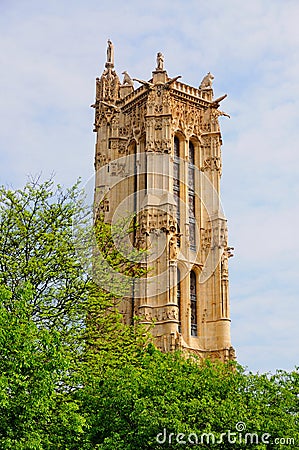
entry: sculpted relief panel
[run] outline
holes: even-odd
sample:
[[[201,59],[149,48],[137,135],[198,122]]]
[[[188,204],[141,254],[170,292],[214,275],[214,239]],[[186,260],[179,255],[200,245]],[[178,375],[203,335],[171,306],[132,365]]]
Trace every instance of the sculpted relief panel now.
[[[203,110],[200,109],[193,105],[179,101],[176,99],[172,98],[172,125],[173,129],[181,129],[185,135],[201,135],[203,130]]]
[[[166,305],[168,306],[158,307],[143,306],[139,308],[139,314],[144,317],[146,321],[156,321],[161,322],[174,321],[178,321],[178,309],[177,305]]]

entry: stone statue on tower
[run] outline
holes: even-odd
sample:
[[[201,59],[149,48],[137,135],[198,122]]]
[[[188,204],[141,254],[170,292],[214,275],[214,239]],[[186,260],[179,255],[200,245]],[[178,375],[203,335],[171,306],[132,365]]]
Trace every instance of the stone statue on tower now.
[[[106,64],[114,66],[114,46],[110,39],[108,39],[107,56],[107,60]]]

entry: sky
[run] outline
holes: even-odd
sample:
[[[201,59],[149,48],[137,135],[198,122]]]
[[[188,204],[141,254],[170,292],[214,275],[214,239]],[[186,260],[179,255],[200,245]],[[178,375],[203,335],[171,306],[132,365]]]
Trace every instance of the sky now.
[[[96,76],[101,76],[105,65],[107,39],[111,38],[115,47],[115,64],[118,75],[126,69],[133,78],[150,79],[156,63],[156,52],[161,51],[165,57],[165,67],[171,77],[182,75],[182,82],[197,87],[208,70],[215,76],[213,84],[216,99],[227,92],[228,96],[220,105],[232,118],[220,117],[223,142],[222,202],[228,221],[230,245],[236,248],[230,261],[231,332],[239,363],[253,372],[274,372],[278,369],[291,370],[299,365],[299,298],[299,242],[298,238],[299,220],[298,202],[299,186],[298,166],[299,160],[299,37],[298,28],[299,0],[251,0],[247,3],[236,0],[153,0],[149,2],[113,0],[109,2],[96,0],[52,0],[44,3],[39,0],[0,0],[0,87],[1,91],[0,114],[0,185],[21,188],[31,176],[41,175],[44,180],[53,175],[56,182],[68,187],[81,177],[83,185],[92,177],[95,139],[93,131],[94,111],[90,106],[94,101]]]

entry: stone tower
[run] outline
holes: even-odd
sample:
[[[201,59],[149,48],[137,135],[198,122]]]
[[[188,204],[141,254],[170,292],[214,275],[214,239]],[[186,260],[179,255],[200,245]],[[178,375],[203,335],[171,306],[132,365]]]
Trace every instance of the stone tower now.
[[[102,217],[106,223],[115,224],[126,216],[137,225],[129,232],[125,247],[117,243],[126,258],[125,248],[132,247],[140,257],[139,264],[146,269],[146,275],[141,278],[129,280],[129,290],[120,305],[125,322],[131,323],[133,316],[139,316],[144,323],[155,324],[152,328],[157,346],[165,352],[178,348],[197,353],[202,357],[218,358],[224,361],[234,358],[234,350],[231,345],[228,276],[228,263],[232,248],[228,246],[227,225],[219,200],[222,164],[221,155],[221,135],[218,118],[225,114],[217,108],[226,95],[214,100],[212,84],[213,75],[208,72],[197,89],[179,81],[180,75],[170,79],[164,67],[164,58],[161,52],[157,54],[156,67],[149,81],[132,79],[125,70],[122,84],[114,68],[114,47],[109,39],[105,69],[101,77],[96,79],[95,119],[94,130],[97,134],[95,153],[95,218]],[[140,85],[134,89],[134,81]],[[119,283],[123,282],[120,274]]]

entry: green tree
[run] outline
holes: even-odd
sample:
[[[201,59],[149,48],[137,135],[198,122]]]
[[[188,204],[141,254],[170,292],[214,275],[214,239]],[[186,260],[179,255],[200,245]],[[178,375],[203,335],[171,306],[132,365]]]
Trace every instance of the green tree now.
[[[134,358],[146,340],[143,335],[144,330],[138,332],[137,326],[125,327],[117,308],[118,299],[101,285],[106,287],[105,274],[93,259],[94,243],[98,243],[108,261],[118,271],[120,256],[109,227],[98,222],[94,232],[88,224],[89,213],[84,206],[78,185],[65,191],[51,181],[41,182],[32,180],[21,190],[0,189],[0,285],[1,293],[0,326],[1,333],[0,369],[2,373],[0,388],[2,429],[0,426],[0,448],[39,449],[57,448],[74,449],[89,447],[89,440],[84,438],[84,417],[86,413],[74,395],[91,380],[85,376],[95,370],[98,375],[105,373],[106,368]],[[123,272],[133,271],[136,262],[131,259],[122,266]],[[93,282],[94,270],[98,272],[96,280],[100,286]]]
[[[298,370],[291,373],[280,372],[273,376],[246,374],[241,367],[219,363],[206,362],[201,364],[178,353],[170,354],[163,354],[150,345],[147,349],[140,352],[124,364],[123,361],[117,366],[107,368],[105,373],[99,376],[96,372],[83,389],[75,394],[79,396],[89,426],[85,436],[92,448],[107,449],[129,449],[194,448],[194,443],[198,448],[241,449],[251,448],[256,449],[285,448],[283,444],[275,443],[274,439],[285,438],[294,439],[293,448],[299,448],[298,405]],[[267,441],[262,443],[262,437]],[[240,429],[245,426],[245,430]]]
[[[65,450],[122,449],[130,450],[172,448],[197,448],[242,449],[274,449],[285,448],[282,442],[275,443],[274,439],[295,439],[292,448],[299,448],[299,374],[297,369],[289,373],[280,371],[273,375],[245,373],[238,365],[202,362],[179,353],[163,354],[153,346],[149,332],[136,321],[130,326],[124,325],[117,307],[120,299],[110,287],[119,287],[117,275],[111,282],[109,268],[128,276],[119,294],[134,286],[130,278],[143,277],[142,255],[129,247],[124,253],[119,250],[126,228],[113,230],[101,221],[92,231],[85,221],[88,217],[77,185],[65,191],[51,181],[43,183],[32,181],[19,191],[0,189],[0,448],[7,449]],[[246,441],[245,432],[255,436],[269,435],[269,443]],[[231,443],[227,430],[236,434],[238,441]],[[109,267],[100,265],[99,251]],[[247,427],[240,434],[236,428],[241,423]]]
[[[32,289],[28,285],[15,291],[14,296],[13,309],[9,312],[4,305],[12,299],[12,293],[5,288],[0,286],[0,443],[0,449],[23,450],[56,449],[61,448],[78,449],[76,444],[80,441],[85,423],[84,417],[79,413],[79,407],[71,396],[65,381],[70,381],[68,371],[71,366],[70,355],[66,353],[58,331],[41,328],[31,319],[29,313],[32,308]]]
[[[32,293],[30,313],[34,321],[49,327],[54,325],[64,329],[75,320],[78,312],[78,303],[86,299],[86,286],[87,280],[85,262],[77,249],[74,233],[74,223],[81,222],[86,213],[80,195],[78,184],[65,191],[59,186],[55,187],[53,181],[40,182],[32,179],[23,189],[15,190],[0,188],[0,283],[8,288],[12,294],[11,300],[5,303],[9,311],[10,303],[14,301],[16,293],[23,283],[29,282],[32,287]]]

